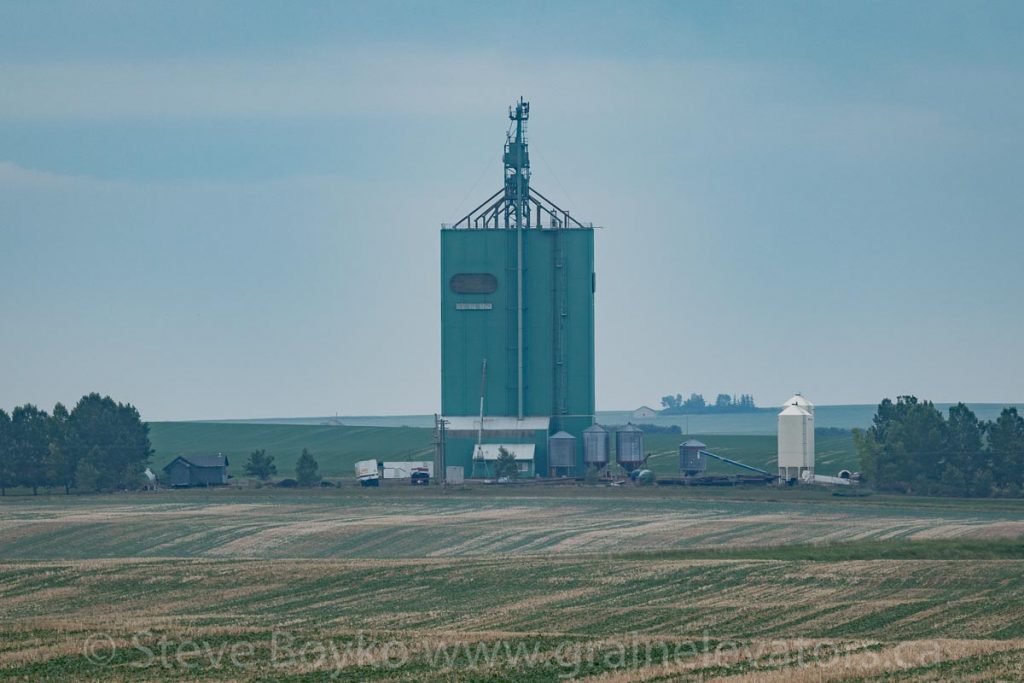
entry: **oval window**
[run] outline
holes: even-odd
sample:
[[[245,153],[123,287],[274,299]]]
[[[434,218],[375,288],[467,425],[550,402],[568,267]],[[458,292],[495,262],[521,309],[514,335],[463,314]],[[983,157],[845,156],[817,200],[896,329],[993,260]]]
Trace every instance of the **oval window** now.
[[[495,292],[498,286],[497,280],[495,276],[489,273],[459,273],[451,277],[450,286],[453,292],[460,294],[489,294]]]

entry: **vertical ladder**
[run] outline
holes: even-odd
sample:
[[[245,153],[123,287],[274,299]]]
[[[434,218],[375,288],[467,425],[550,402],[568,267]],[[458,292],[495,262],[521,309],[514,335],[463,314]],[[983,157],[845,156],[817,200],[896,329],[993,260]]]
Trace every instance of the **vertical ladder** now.
[[[553,285],[553,299],[552,304],[554,352],[553,357],[553,412],[558,415],[568,415],[567,397],[568,385],[568,374],[566,354],[566,321],[568,309],[567,294],[567,274],[565,265],[562,233],[560,229],[553,229],[552,281]]]

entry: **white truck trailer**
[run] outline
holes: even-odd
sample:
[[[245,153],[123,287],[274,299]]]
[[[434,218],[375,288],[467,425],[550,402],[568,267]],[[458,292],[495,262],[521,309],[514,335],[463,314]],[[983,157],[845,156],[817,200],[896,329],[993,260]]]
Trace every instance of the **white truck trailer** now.
[[[356,478],[363,487],[374,487],[379,486],[380,474],[377,460],[365,460],[356,462],[355,467]]]

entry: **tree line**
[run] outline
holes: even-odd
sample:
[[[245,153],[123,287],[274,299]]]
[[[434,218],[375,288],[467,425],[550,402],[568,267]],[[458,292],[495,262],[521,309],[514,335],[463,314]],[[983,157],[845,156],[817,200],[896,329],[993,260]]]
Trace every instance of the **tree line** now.
[[[61,403],[56,404],[50,414],[31,404],[15,407],[10,414],[0,409],[0,495],[6,495],[7,489],[20,486],[30,488],[35,495],[40,489],[62,487],[67,494],[73,489],[89,492],[139,488],[143,483],[144,471],[153,452],[149,439],[149,429],[134,406],[116,402],[108,396],[92,393],[82,397],[70,411]]]
[[[678,414],[753,412],[757,410],[753,396],[749,394],[744,394],[733,396],[723,393],[718,394],[714,402],[708,402],[701,393],[691,393],[690,397],[685,399],[681,394],[667,395],[661,398],[661,403],[664,409],[662,413],[667,415]]]
[[[919,401],[915,396],[899,396],[896,402],[886,399],[879,404],[871,428],[853,431],[863,478],[879,489],[927,495],[948,495],[982,497],[999,496],[1020,497],[1024,488],[1024,419],[1014,407],[1004,408],[996,420],[982,421],[962,402],[950,407],[947,417],[929,401]]]

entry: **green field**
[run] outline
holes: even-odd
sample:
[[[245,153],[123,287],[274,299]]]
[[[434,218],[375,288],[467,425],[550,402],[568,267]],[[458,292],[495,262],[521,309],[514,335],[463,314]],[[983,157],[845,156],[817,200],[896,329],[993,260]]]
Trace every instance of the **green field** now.
[[[244,476],[243,464],[253,450],[262,448],[275,457],[280,477],[293,476],[295,463],[303,448],[308,448],[318,460],[321,473],[328,477],[352,477],[354,462],[362,459],[395,460],[433,459],[432,430],[420,428],[359,427],[229,423],[159,422],[150,424],[152,444],[156,452],[153,463],[161,468],[176,456],[223,453],[229,457],[229,472],[236,477]],[[715,453],[770,471],[776,470],[777,445],[775,436],[718,436],[696,435]],[[856,470],[856,459],[851,436],[818,436],[816,462],[820,474],[835,474],[842,469]],[[678,444],[687,438],[676,434],[648,434],[645,440],[649,465],[660,477],[678,477]],[[709,471],[715,473],[742,473],[737,468],[709,459]]]
[[[823,490],[477,486],[457,489],[201,490],[93,496],[7,497],[0,506],[0,680],[257,680],[554,681],[568,678],[619,681],[1019,680],[1024,656],[1024,501],[927,499],[891,496],[844,500]]]
[[[420,460],[433,458],[432,429],[404,427],[367,427],[185,422],[150,422],[150,437],[155,453],[153,460],[154,469],[161,468],[178,455],[226,454],[229,460],[229,473],[236,477],[244,477],[244,464],[253,450],[263,449],[274,456],[279,478],[294,476],[294,467],[303,448],[309,449],[317,460],[322,475],[328,477],[352,477],[355,462],[365,459],[392,460]]]

